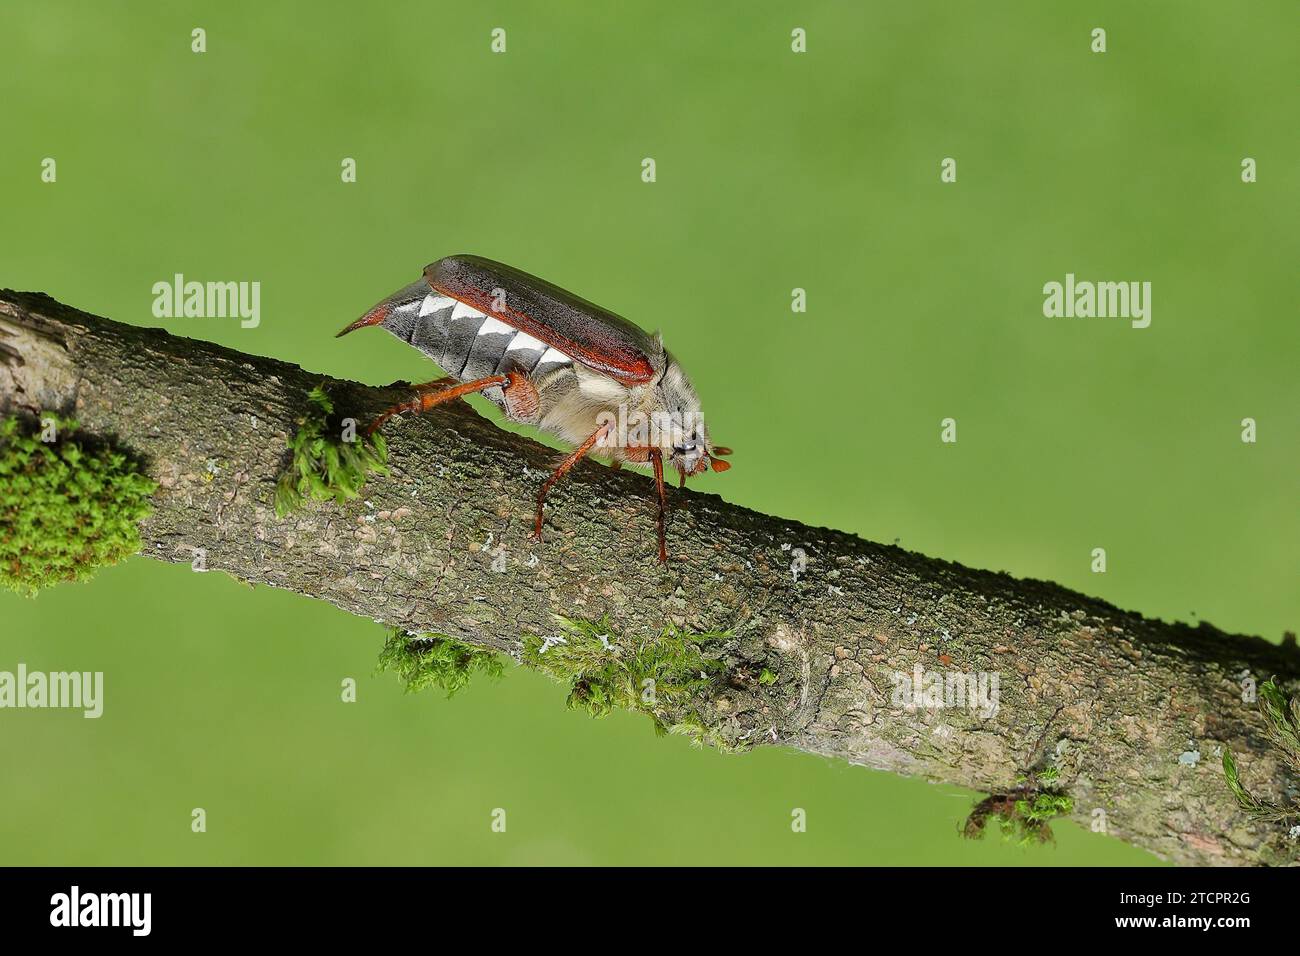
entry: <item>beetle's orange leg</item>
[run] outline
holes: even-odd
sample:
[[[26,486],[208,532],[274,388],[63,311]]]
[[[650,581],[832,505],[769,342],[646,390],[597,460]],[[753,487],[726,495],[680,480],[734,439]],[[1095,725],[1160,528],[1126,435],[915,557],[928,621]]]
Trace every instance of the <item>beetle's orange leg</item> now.
[[[538,496],[534,530],[532,536],[534,540],[540,541],[542,537],[543,509],[547,494],[553,485],[561,478],[582,458],[589,453],[596,443],[612,429],[614,423],[608,422],[599,428],[590,436],[573,452],[565,458],[541,486]]]
[[[443,388],[456,379],[446,377],[415,386],[416,395],[412,401],[394,406],[383,413],[367,427],[366,433],[368,437],[395,415],[410,412],[421,413],[439,404],[494,386],[507,386],[511,380],[508,375],[497,375]]]
[[[653,466],[658,501],[657,514],[658,557],[661,564],[667,564],[665,533],[665,519],[666,497],[663,474],[662,451],[658,448],[652,448],[649,453]]]

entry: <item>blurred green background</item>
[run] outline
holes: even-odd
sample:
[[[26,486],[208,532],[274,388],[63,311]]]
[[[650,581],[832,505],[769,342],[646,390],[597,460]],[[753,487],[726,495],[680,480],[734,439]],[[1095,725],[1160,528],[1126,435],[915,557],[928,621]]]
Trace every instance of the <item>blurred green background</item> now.
[[[380,333],[335,340],[332,333],[441,255],[469,251],[514,263],[662,332],[697,383],[717,441],[736,447],[735,468],[700,485],[741,504],[982,567],[1055,580],[1128,608],[1277,638],[1300,623],[1296,552],[1300,413],[1296,311],[1297,6],[1285,2],[1099,2],[1073,8],[1026,3],[473,4],[9,3],[3,6],[0,286],[39,290],[91,312],[153,326],[151,285],[172,277],[262,282],[261,326],[220,319],[163,320],[169,330],[373,383],[434,377],[421,355]],[[700,863],[1083,864],[1156,862],[1106,837],[1061,824],[1056,847],[1025,849],[956,835],[973,795],[786,751],[728,757],[655,738],[643,717],[593,721],[564,709],[562,688],[518,669],[450,700],[404,695],[394,678],[371,676],[381,628],[309,600],[139,559],[29,601],[0,594],[0,668],[104,670],[105,716],[53,711],[0,711],[0,863]],[[1045,319],[1041,287],[1070,271],[1083,279],[1152,281],[1153,324],[1142,331],[1119,319]],[[1108,549],[1109,573],[1089,573],[1091,548]],[[957,419],[959,443],[940,444],[939,421]],[[340,703],[340,680],[358,678],[359,702]],[[190,808],[207,809],[208,833],[190,833]],[[807,809],[808,833],[790,832],[791,807]],[[1108,53],[1090,53],[1090,30],[1108,30]],[[1240,182],[1244,156],[1258,160],[1259,183]],[[958,182],[940,183],[942,158],[958,160]],[[1258,420],[1258,444],[1239,440],[1245,416]],[[808,313],[791,313],[792,288],[807,289]],[[792,28],[807,30],[808,53],[790,52]],[[489,831],[494,807],[508,810],[507,833]],[[507,30],[507,53],[489,51],[492,28]],[[357,159],[358,182],[340,182],[343,158]],[[190,52],[193,28],[207,30],[207,53]],[[57,183],[40,182],[43,158],[57,160]],[[656,159],[657,183],[641,182],[642,158]]]

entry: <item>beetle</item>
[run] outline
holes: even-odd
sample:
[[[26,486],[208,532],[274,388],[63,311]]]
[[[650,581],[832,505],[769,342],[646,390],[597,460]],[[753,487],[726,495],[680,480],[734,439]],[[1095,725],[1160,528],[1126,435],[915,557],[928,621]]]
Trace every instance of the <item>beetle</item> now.
[[[396,414],[421,412],[477,391],[500,408],[509,420],[538,427],[574,447],[539,488],[532,538],[540,542],[547,492],[580,460],[590,454],[608,459],[612,467],[649,464],[654,473],[658,503],[656,519],[659,561],[666,564],[664,461],[679,472],[679,487],[693,474],[727,470],[729,449],[713,445],[703,420],[699,398],[681,366],[664,347],[659,333],[649,334],[625,318],[513,266],[472,255],[451,255],[428,265],[418,281],[391,294],[337,334],[377,325],[425,353],[448,375],[416,387],[412,400],[385,410],[366,430],[370,435]]]

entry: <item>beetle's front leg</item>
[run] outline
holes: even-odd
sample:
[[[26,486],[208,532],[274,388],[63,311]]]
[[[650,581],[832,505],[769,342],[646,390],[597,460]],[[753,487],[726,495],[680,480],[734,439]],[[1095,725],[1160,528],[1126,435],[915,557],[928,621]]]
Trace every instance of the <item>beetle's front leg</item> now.
[[[553,485],[561,478],[603,438],[613,427],[613,422],[605,422],[573,452],[565,458],[541,486],[538,494],[534,530],[532,536],[534,541],[542,541],[543,511],[547,494]]]
[[[656,518],[658,542],[658,559],[661,564],[667,564],[665,525],[666,495],[663,475],[662,452],[659,448],[652,448],[649,453],[653,466],[657,492],[657,511]]]

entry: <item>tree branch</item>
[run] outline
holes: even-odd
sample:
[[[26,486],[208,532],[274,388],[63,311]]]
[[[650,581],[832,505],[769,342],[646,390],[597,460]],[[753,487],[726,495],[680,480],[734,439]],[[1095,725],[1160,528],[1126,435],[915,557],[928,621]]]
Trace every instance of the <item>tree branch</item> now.
[[[521,636],[556,634],[555,615],[607,621],[617,633],[645,639],[672,625],[696,632],[731,631],[718,656],[727,676],[710,684],[699,703],[715,739],[731,746],[776,744],[996,795],[1014,792],[1020,776],[1054,766],[1082,826],[1103,817],[1109,834],[1181,864],[1247,864],[1294,859],[1284,825],[1255,823],[1241,812],[1224,781],[1217,754],[1230,745],[1250,791],[1279,799],[1287,782],[1254,706],[1242,702],[1241,674],[1294,686],[1300,667],[1295,646],[1150,620],[1054,585],[977,570],[729,505],[714,495],[671,491],[668,567],[656,564],[652,486],[642,476],[582,463],[553,495],[545,544],[528,541],[534,496],[555,452],[500,429],[461,402],[389,428],[391,476],[371,479],[360,502],[315,504],[278,522],[272,504],[274,485],[308,390],[325,378],[289,364],[84,314],[38,294],[0,292],[0,413],[60,411],[141,454],[159,485],[153,514],[143,525],[144,555],[187,563],[202,548],[209,569],[328,601],[345,610],[412,631],[438,632],[519,656]],[[967,706],[903,707],[895,701],[896,676],[917,668],[942,674],[997,674],[1001,705],[991,717]],[[339,411],[363,422],[408,392],[325,379]],[[806,570],[794,574],[795,548],[806,554]]]

